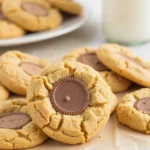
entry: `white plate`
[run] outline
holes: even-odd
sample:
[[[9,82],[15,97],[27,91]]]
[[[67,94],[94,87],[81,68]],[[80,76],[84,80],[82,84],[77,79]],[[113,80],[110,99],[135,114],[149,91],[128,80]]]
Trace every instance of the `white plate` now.
[[[48,39],[54,38],[68,33],[73,31],[77,29],[83,25],[85,23],[89,16],[89,10],[90,12],[89,6],[85,3],[80,4],[83,6],[84,10],[82,15],[80,16],[70,17],[64,20],[61,26],[56,29],[50,31],[46,31],[34,33],[27,34],[21,37],[17,38],[10,39],[0,40],[0,47],[5,47],[24,44],[38,42],[38,41],[42,41]]]

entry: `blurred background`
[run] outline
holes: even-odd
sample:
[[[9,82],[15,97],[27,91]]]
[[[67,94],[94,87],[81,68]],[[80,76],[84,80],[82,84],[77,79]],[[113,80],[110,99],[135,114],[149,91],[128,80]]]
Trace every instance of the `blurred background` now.
[[[88,18],[84,25],[78,29],[72,32],[62,36],[50,39],[44,41],[17,46],[1,47],[0,49],[0,53],[2,53],[6,50],[10,50],[16,49],[37,55],[40,55],[40,57],[46,57],[53,62],[60,58],[65,54],[75,48],[88,46],[92,47],[97,48],[103,43],[108,42],[114,42],[123,44],[132,47],[133,50],[136,50],[137,55],[140,55],[149,61],[148,54],[144,56],[141,52],[145,52],[149,53],[150,44],[148,42],[150,39],[150,20],[149,22],[150,14],[150,1],[148,0],[103,0],[87,0],[83,1],[81,0],[77,0],[81,5],[85,5],[88,10]]]

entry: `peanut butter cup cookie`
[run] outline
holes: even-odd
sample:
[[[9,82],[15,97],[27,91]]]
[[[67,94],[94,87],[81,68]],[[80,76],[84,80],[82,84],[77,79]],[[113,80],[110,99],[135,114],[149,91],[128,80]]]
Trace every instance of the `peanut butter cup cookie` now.
[[[33,76],[29,86],[27,95],[28,107],[29,112],[32,118],[39,127],[50,137],[56,140],[64,143],[73,144],[77,144],[84,143],[90,140],[98,134],[102,129],[105,125],[109,118],[110,114],[110,97],[112,93],[109,87],[95,70],[90,67],[80,63],[71,61],[57,63],[46,69],[42,72],[40,76]]]
[[[1,0],[0,3],[0,39],[12,38],[21,36],[25,34],[25,31],[21,28],[7,19],[3,13],[1,9]]]
[[[64,12],[75,15],[81,15],[83,10],[82,6],[78,3],[70,0],[46,0],[49,1],[52,6],[55,7]]]
[[[150,90],[149,88],[145,88],[140,90],[139,90],[129,94],[126,94],[123,98],[118,106],[117,110],[117,114],[118,122],[131,128],[144,133],[149,134],[150,134]]]
[[[134,82],[141,85],[148,87],[150,87],[150,63],[147,62],[135,55],[133,52],[126,48],[118,45],[116,44],[105,44],[100,47],[101,48],[97,51],[97,55],[100,60],[108,67],[117,73]]]
[[[39,129],[37,125],[33,122],[27,111],[27,107],[26,100],[22,99],[13,99],[15,100],[7,101],[6,101],[0,105],[0,149],[21,149],[30,148],[38,145],[44,142],[48,137],[43,133],[41,129]]]
[[[2,9],[5,15],[12,21],[17,24],[21,27],[29,31],[39,31],[56,28],[57,27],[61,24],[62,20],[62,17],[60,12],[56,9],[50,8],[50,5],[43,0],[4,0],[2,3]]]
[[[9,51],[5,53],[0,57],[0,82],[8,89],[13,92],[17,94],[26,95],[28,84],[30,80],[32,75],[36,75],[40,73],[40,72],[48,63],[46,60],[40,59],[34,56],[24,53],[17,51]]]
[[[64,56],[63,60],[66,60],[77,61],[81,63],[85,64],[93,68],[100,73],[101,76],[107,83],[111,88],[113,92],[120,92],[125,90],[128,89],[131,84],[131,82],[123,77],[122,77],[116,73],[112,71],[104,65],[101,61],[96,55],[96,50],[89,48],[79,48],[81,49],[76,49],[71,52],[71,53]]]
[[[10,94],[10,93],[4,86],[0,84],[0,94],[1,92],[0,97],[0,102],[2,102],[6,100],[7,98],[8,100],[8,98]]]

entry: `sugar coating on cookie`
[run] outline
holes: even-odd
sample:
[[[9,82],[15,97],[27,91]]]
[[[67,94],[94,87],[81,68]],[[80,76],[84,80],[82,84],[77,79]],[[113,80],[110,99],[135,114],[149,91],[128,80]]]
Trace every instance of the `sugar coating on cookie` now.
[[[54,7],[55,7],[60,10],[66,13],[68,13],[74,15],[81,15],[83,11],[83,7],[78,3],[70,0],[46,0],[49,1],[50,4]]]
[[[138,84],[148,87],[150,87],[150,63],[147,62],[135,55],[133,52],[126,48],[122,46],[115,44],[105,44],[101,46],[97,53],[98,58],[101,59],[101,60],[104,64],[115,72],[128,79]]]
[[[101,62],[98,58],[96,54],[97,51],[95,49],[87,48],[79,48],[74,50],[70,53],[64,56],[63,59],[63,60],[67,60],[76,61],[87,65],[93,68],[97,71],[99,72],[102,77],[107,83],[111,88],[113,92],[120,92],[125,90],[128,89],[131,84],[132,83],[128,80],[124,78],[112,71]]]
[[[118,122],[131,128],[138,131],[142,132],[146,134],[150,134],[150,121],[149,123],[150,117],[150,89],[148,88],[143,88],[143,89],[135,91],[135,92],[128,94],[125,95],[122,99],[119,105],[118,104],[117,113]]]
[[[15,100],[6,101],[0,105],[0,138],[1,136],[0,145],[0,149],[24,149],[33,147],[43,143],[48,137],[43,133],[41,129],[39,129],[35,123],[32,120],[27,111],[27,107],[26,100],[24,99],[13,99]]]
[[[51,7],[48,3],[43,0],[6,0],[2,2],[2,9],[4,13],[10,20],[18,25],[24,29],[30,31],[39,31],[56,28],[57,27],[61,24],[62,20],[62,16],[60,12],[56,9],[52,8]]]
[[[17,51],[8,51],[1,56],[0,61],[0,80],[3,85],[8,89],[13,92],[17,94],[26,95],[27,90],[30,79],[31,81],[31,76],[39,74],[49,63],[45,60],[28,54]]]
[[[103,80],[97,72],[90,67],[83,64],[77,62],[69,61],[67,62],[61,62],[54,64],[48,68],[44,69],[40,76],[33,76],[27,92],[28,109],[31,116],[35,123],[50,137],[56,140],[64,143],[73,144],[85,143],[85,142],[90,140],[98,134],[102,129],[105,125],[110,115],[110,98],[112,93],[109,87]]]

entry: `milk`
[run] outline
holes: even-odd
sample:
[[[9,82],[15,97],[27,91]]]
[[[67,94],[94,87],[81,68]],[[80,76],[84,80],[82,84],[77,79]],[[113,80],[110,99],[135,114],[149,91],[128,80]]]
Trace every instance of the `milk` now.
[[[127,44],[136,44],[150,40],[150,0],[103,0],[103,29],[106,36],[109,41],[114,42],[122,43]]]

